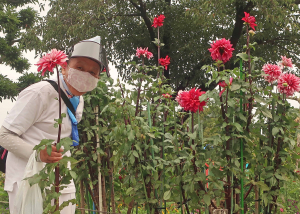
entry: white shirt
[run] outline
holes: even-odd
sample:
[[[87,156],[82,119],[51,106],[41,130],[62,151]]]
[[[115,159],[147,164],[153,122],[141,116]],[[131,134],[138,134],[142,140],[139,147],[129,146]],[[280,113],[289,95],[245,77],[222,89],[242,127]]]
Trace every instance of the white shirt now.
[[[21,92],[14,106],[4,121],[3,126],[7,129],[19,135],[25,142],[34,146],[39,144],[42,139],[50,139],[57,140],[58,128],[54,128],[55,119],[59,119],[59,108],[58,93],[48,81],[42,81],[28,87]],[[9,152],[7,157],[6,166],[6,176],[4,189],[7,191],[12,191],[15,182],[19,183],[23,178],[24,170],[27,163],[27,160],[21,158]],[[66,114],[67,116],[63,118],[61,130],[61,139],[67,137],[71,136],[72,127],[70,119],[67,112],[67,107],[62,99],[61,101],[61,112]],[[82,96],[80,96],[80,101],[76,111],[76,118],[78,122],[81,120],[84,104]],[[72,193],[76,191],[73,181],[64,189],[60,193]],[[70,157],[70,150],[65,154]],[[61,81],[60,83],[61,87],[63,88]]]

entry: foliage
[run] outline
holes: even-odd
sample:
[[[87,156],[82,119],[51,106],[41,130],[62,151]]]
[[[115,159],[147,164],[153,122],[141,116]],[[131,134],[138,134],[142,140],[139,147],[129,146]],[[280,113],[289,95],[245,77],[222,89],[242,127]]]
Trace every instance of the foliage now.
[[[3,213],[9,213],[8,208],[9,210],[8,198],[8,194],[5,190],[4,192],[4,188],[5,174],[1,172],[0,173],[0,205],[1,203],[0,208],[0,212]]]
[[[287,95],[274,92],[274,86],[264,82],[264,75],[259,68],[263,61],[256,53],[266,53],[274,48],[257,50],[261,43],[252,41],[262,38],[259,32],[251,38],[246,24],[246,36],[242,37],[243,29],[230,39],[236,50],[246,51],[235,56],[243,66],[239,68],[232,68],[233,63],[223,64],[219,61],[213,63],[207,58],[208,65],[201,67],[211,79],[206,84],[207,93],[200,97],[200,101],[208,101],[209,105],[203,113],[182,112],[174,100],[161,96],[165,93],[174,94],[174,81],[177,70],[169,83],[168,75],[162,66],[153,66],[143,58],[141,65],[130,53],[130,49],[122,43],[129,38],[112,37],[114,47],[124,51],[121,55],[115,54],[116,59],[126,61],[132,58],[132,62],[120,65],[128,70],[127,86],[119,81],[113,85],[111,79],[102,78],[96,90],[85,96],[86,105],[81,128],[81,145],[72,153],[79,162],[72,171],[64,170],[67,179],[74,178],[81,186],[85,185],[97,209],[102,205],[104,213],[111,207],[115,213],[117,201],[127,207],[127,213],[131,213],[133,207],[143,205],[148,213],[158,213],[160,209],[165,209],[166,202],[176,202],[181,211],[208,210],[225,207],[234,213],[250,210],[258,211],[260,205],[264,213],[276,212],[281,206],[279,198],[285,198],[281,191],[287,181],[298,180],[299,176],[293,171],[298,157],[299,148],[295,148],[295,135],[299,124],[294,121],[298,113],[287,101]],[[216,13],[214,19],[209,15],[207,21],[211,21],[216,33],[207,34],[207,28],[200,28],[207,37],[202,44],[223,34],[228,37],[230,29],[229,17],[234,14],[224,1],[223,13]],[[182,13],[184,4],[169,5],[159,1],[156,6],[166,9],[165,26],[161,32],[165,45],[162,53],[169,50],[165,38],[174,38],[179,35],[166,36],[169,30],[180,26],[177,19],[183,18],[170,9],[178,8]],[[118,27],[123,37],[128,36],[128,30],[137,35],[131,44],[135,44],[148,33],[140,19],[119,19]],[[128,10],[133,6],[141,11],[141,15],[147,25],[147,13],[143,9],[146,4],[155,5],[152,1],[138,6],[134,1],[116,3],[116,8],[99,3],[98,11],[112,9],[117,11]],[[47,18],[49,27],[65,28],[64,24],[55,26],[53,19],[65,15],[60,20],[68,18],[77,4],[68,5],[68,13],[54,13],[58,7],[64,11],[65,2],[55,1],[52,9]],[[239,12],[252,10],[270,12],[263,7],[269,3],[254,1],[248,2],[236,1]],[[210,5],[205,1],[187,1],[185,7],[190,4],[191,16],[197,20],[201,17],[196,11],[199,4],[211,12],[215,2]],[[179,72],[185,62],[178,59],[186,56],[174,42],[175,51],[169,67],[176,66]],[[281,10],[280,6],[290,7],[289,1],[277,1],[272,7],[279,23],[285,11]],[[74,29],[79,39],[83,32],[76,28],[81,16],[91,17],[93,11],[76,10],[77,16],[72,19],[76,24]],[[279,56],[275,54],[267,54],[267,60],[278,60]],[[226,89],[222,95],[220,86],[215,89],[216,83],[226,82],[222,87]],[[201,52],[207,49],[194,44],[193,50]],[[237,42],[241,38],[248,43],[240,48]],[[242,24],[238,15],[234,31],[238,29],[237,25]],[[101,190],[103,202],[100,206],[98,198]],[[268,27],[267,23],[258,24],[257,28]],[[102,35],[111,35],[108,27]],[[88,6],[86,2],[78,2],[79,6]],[[45,47],[52,44],[53,39],[45,43]],[[106,19],[104,12],[97,19]],[[190,57],[189,66],[196,66]],[[174,12],[175,16],[167,16],[167,12]],[[201,79],[193,77],[201,85]],[[45,180],[49,179],[43,170]],[[215,117],[210,118],[205,116],[211,114]],[[174,17],[175,22],[167,21]],[[256,199],[254,204],[249,198]],[[95,28],[88,33],[95,33]],[[288,39],[295,39],[292,34]],[[250,55],[253,48],[254,57]],[[288,18],[288,23],[294,21]],[[108,26],[114,29],[114,24]],[[131,28],[125,28],[130,23]],[[197,66],[203,65],[197,61]],[[257,20],[263,19],[258,15]],[[291,45],[290,50],[295,50]]]
[[[0,74],[0,102],[2,102],[2,99],[13,99],[18,93],[17,88],[17,84],[16,84],[8,78],[6,77],[8,76],[2,76],[4,75]]]
[[[51,201],[54,199],[58,199],[61,194],[60,192],[57,193],[55,190],[57,182],[56,181],[56,173],[55,168],[59,166],[59,191],[60,191],[67,187],[67,185],[71,183],[72,178],[76,178],[76,176],[72,169],[77,161],[73,158],[66,155],[61,159],[59,163],[50,163],[45,166],[39,173],[34,175],[31,177],[27,178],[30,185],[38,183],[41,189],[44,196],[44,213],[53,213],[55,214],[60,213],[61,210],[70,203],[75,204],[75,199],[64,202],[60,205],[58,210],[56,210],[56,204],[52,205]],[[68,153],[72,144],[73,144],[72,139],[68,138],[63,138],[55,145],[58,151],[61,147],[65,148],[63,154]],[[52,151],[51,147],[54,140],[43,139],[40,144],[37,145],[33,148],[39,152],[43,149],[47,148],[47,153],[50,155]]]
[[[28,70],[30,66],[27,59],[22,55],[22,51],[27,49],[24,46],[24,38],[28,30],[33,26],[36,19],[36,11],[29,7],[25,8],[24,5],[36,2],[35,0],[25,0],[27,1],[16,0],[10,1],[6,0],[2,0],[0,6],[0,30],[1,34],[0,39],[0,64],[3,64],[9,66],[17,72],[21,73],[26,70]],[[19,87],[13,82],[5,76],[0,75],[1,87],[0,102],[4,99],[12,99],[17,96]],[[23,84],[21,90],[29,85],[23,86],[26,81],[24,81],[20,84]],[[21,78],[26,78],[26,74]]]
[[[260,84],[264,78],[260,69],[253,69],[260,58],[250,55],[250,36],[247,31],[246,53],[237,54],[244,63],[243,76],[240,76],[240,68],[228,69],[218,62],[213,65],[204,67],[213,77],[208,83],[226,81],[226,91],[220,96],[221,87],[210,91],[200,97],[200,101],[208,99],[210,104],[203,113],[180,112],[174,99],[163,98],[162,94],[174,94],[162,74],[162,67],[150,66],[133,62],[130,64],[137,72],[132,72],[126,86],[119,81],[112,88],[101,81],[96,92],[84,97],[89,105],[85,109],[85,119],[82,126],[84,144],[75,153],[81,164],[77,172],[87,183],[96,197],[99,190],[97,175],[101,166],[102,183],[100,189],[107,194],[102,195],[104,211],[110,206],[114,207],[116,200],[128,207],[128,213],[135,207],[143,204],[148,213],[157,213],[159,209],[164,207],[164,202],[177,202],[179,208],[188,211],[221,208],[225,207],[235,213],[242,210],[257,210],[254,206],[259,205],[266,212],[280,211],[279,198],[286,198],[280,191],[285,184],[291,180],[298,180],[298,176],[294,171],[299,149],[295,147],[295,136],[298,124],[294,120],[298,113],[286,100],[286,96],[273,91],[273,85]],[[98,119],[94,115],[95,106],[99,107]],[[97,133],[99,137],[100,148],[97,148]],[[216,131],[207,131],[205,136],[203,128]],[[245,202],[244,206],[240,199],[241,194]],[[231,76],[233,79],[232,84],[228,84]],[[213,119],[205,116],[213,114]],[[204,173],[209,168],[209,175]],[[158,75],[150,76],[156,71]],[[101,162],[97,162],[100,155]]]
[[[138,60],[133,54],[136,47],[148,47],[152,53],[157,53],[157,47],[153,42],[158,35],[151,26],[152,19],[158,14],[162,14],[166,16],[164,28],[160,32],[161,42],[165,44],[161,49],[161,57],[170,56],[171,62],[169,69],[164,71],[165,76],[175,91],[182,90],[186,88],[198,87],[205,91],[214,88],[216,84],[212,84],[208,87],[204,84],[211,79],[211,74],[201,69],[203,65],[212,63],[208,50],[210,41],[220,38],[230,39],[235,50],[234,55],[242,51],[245,43],[243,24],[242,18],[245,12],[249,12],[256,17],[258,23],[256,35],[254,40],[257,44],[254,53],[257,57],[262,57],[269,62],[275,62],[278,55],[286,55],[298,63],[299,49],[298,31],[300,26],[298,17],[299,9],[297,0],[285,0],[265,1],[255,0],[249,1],[233,0],[200,0],[158,1],[140,0],[120,1],[114,0],[104,1],[92,0],[82,1],[78,0],[62,1],[52,0],[50,4],[52,7],[45,18],[37,29],[32,29],[34,34],[40,32],[44,39],[39,49],[45,51],[55,48],[63,49],[84,39],[100,35],[108,50],[110,59],[116,66],[124,79],[130,78],[131,70],[125,62]],[[233,68],[235,57],[228,64],[227,68]],[[154,54],[154,59],[148,63],[153,63],[158,60],[158,55]],[[32,41],[28,38],[28,43]],[[258,62],[259,66],[263,62]]]

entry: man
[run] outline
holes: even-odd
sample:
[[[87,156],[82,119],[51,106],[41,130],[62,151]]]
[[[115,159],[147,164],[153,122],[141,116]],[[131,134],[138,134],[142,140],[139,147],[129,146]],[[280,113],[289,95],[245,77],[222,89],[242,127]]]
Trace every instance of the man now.
[[[0,129],[0,145],[9,151],[6,164],[6,177],[4,190],[8,191],[10,212],[12,212],[16,195],[20,182],[23,178],[25,167],[35,145],[39,144],[42,139],[57,139],[58,129],[54,127],[54,119],[58,118],[58,113],[59,105],[57,100],[58,94],[52,85],[46,81],[42,81],[32,85],[22,91],[19,96],[16,103],[4,121],[3,125]],[[81,119],[83,110],[83,99],[81,95],[96,88],[100,74],[104,69],[108,70],[105,52],[100,42],[100,37],[98,36],[91,39],[82,41],[78,43],[68,51],[69,57],[68,66],[62,69],[60,76],[60,84],[62,89],[69,98],[76,98],[79,102],[75,116],[78,123]],[[52,146],[52,152],[50,157],[45,149],[41,151],[36,160],[48,163],[52,163],[57,162],[62,159],[63,148],[57,151],[55,146]],[[61,191],[62,194],[59,200],[60,204],[65,201],[75,198],[75,187],[73,181],[67,187]],[[71,120],[68,116],[62,120],[61,138],[70,137],[72,132],[72,127]],[[71,214],[75,213],[75,205],[70,205],[62,210],[61,214]],[[62,113],[69,114],[66,105],[62,100]],[[65,154],[70,156],[70,150]]]

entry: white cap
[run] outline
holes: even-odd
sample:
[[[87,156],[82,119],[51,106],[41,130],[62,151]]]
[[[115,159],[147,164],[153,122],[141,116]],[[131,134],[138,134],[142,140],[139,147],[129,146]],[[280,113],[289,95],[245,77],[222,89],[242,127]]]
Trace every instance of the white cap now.
[[[101,38],[100,36],[96,36],[96,37],[89,39],[81,41],[73,46],[67,50],[67,53],[69,57],[69,59],[75,57],[86,57],[91,59],[99,63],[101,71],[105,68],[108,73],[108,70],[106,54],[105,50],[101,44]]]

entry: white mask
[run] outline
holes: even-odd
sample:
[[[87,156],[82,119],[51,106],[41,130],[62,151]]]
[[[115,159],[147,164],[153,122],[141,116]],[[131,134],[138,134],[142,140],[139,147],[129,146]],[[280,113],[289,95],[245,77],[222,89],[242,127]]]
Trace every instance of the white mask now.
[[[72,68],[69,67],[68,74],[66,80],[71,86],[79,92],[86,92],[91,91],[97,87],[98,79],[90,74],[91,73],[81,71],[76,69]]]

